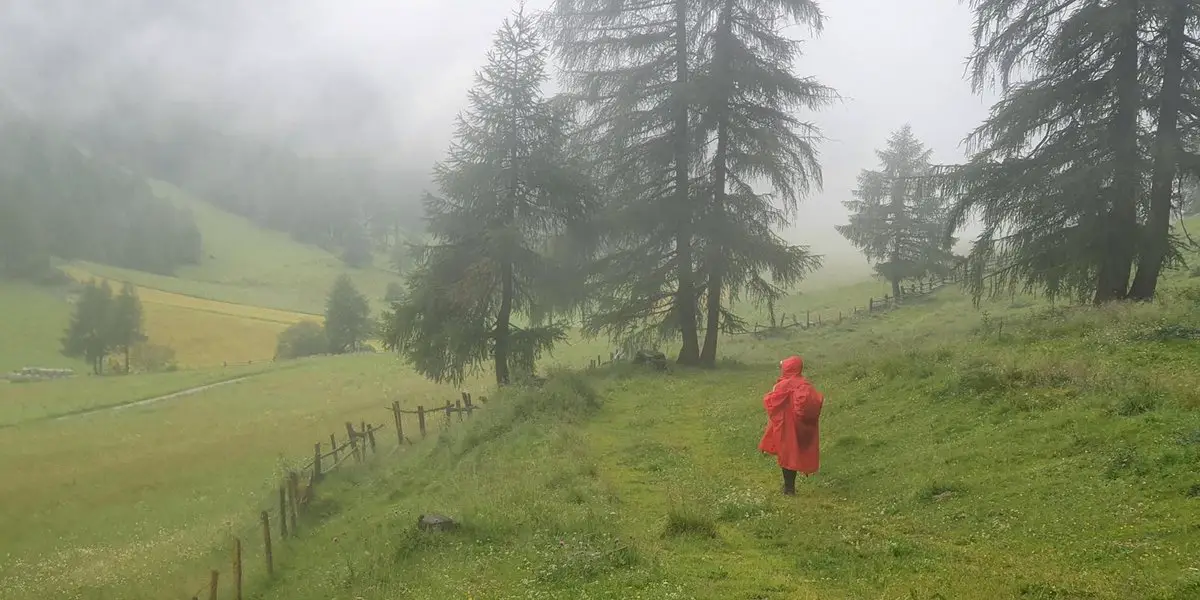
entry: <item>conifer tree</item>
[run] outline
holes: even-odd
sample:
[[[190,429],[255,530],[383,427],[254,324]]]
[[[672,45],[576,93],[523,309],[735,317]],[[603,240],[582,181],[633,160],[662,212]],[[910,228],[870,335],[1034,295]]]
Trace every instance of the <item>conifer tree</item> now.
[[[343,273],[335,282],[327,297],[325,313],[325,330],[329,345],[329,352],[333,354],[341,354],[354,351],[369,337],[371,328],[369,303],[366,297],[358,291],[350,277]]]
[[[1171,233],[1171,217],[1177,201],[1186,202],[1186,188],[1180,185],[1182,179],[1194,180],[1200,176],[1200,156],[1185,149],[1187,142],[1194,142],[1200,133],[1200,106],[1195,99],[1200,93],[1200,42],[1194,37],[1196,28],[1200,23],[1200,3],[1195,0],[1161,0],[1149,4],[1146,13],[1149,25],[1142,27],[1150,32],[1142,79],[1150,83],[1151,95],[1148,103],[1154,122],[1154,139],[1151,147],[1152,161],[1146,223],[1135,276],[1129,292],[1130,299],[1149,300],[1154,297],[1163,267],[1179,258],[1178,241]]]
[[[837,98],[834,91],[813,79],[796,76],[792,64],[800,52],[800,43],[783,36],[781,29],[794,24],[806,25],[815,33],[824,25],[821,13],[814,0],[705,0],[701,3],[699,60],[694,85],[700,118],[698,133],[706,151],[702,167],[704,207],[697,232],[701,244],[705,334],[700,361],[703,366],[715,366],[719,330],[739,327],[742,320],[728,306],[742,295],[760,303],[777,299],[821,261],[806,248],[786,243],[776,232],[795,214],[798,201],[812,188],[821,186],[821,172],[815,144],[822,137],[816,126],[797,117],[797,110],[820,110]],[[754,185],[762,180],[770,185],[770,192],[757,191]]]
[[[697,305],[699,289],[696,273],[696,226],[703,204],[694,188],[695,168],[700,154],[695,132],[693,71],[698,40],[696,26],[701,6],[694,0],[556,0],[547,16],[555,50],[563,65],[565,86],[576,99],[596,156],[595,171],[610,200],[606,213],[600,257],[590,294],[593,300],[585,331],[592,334],[605,333],[622,340],[681,339],[678,363],[697,364],[700,360]]]
[[[109,327],[109,342],[112,348],[123,352],[125,370],[128,374],[130,367],[130,349],[138,343],[146,340],[143,325],[143,308],[134,286],[125,282],[120,293],[113,301]]]
[[[961,226],[971,214],[978,214],[984,228],[968,258],[968,286],[977,296],[1021,287],[1051,296],[1068,295],[1101,303],[1126,297],[1139,234],[1138,213],[1144,169],[1138,120],[1143,100],[1139,78],[1139,29],[1145,17],[1145,3],[1139,0],[971,0],[975,16],[975,49],[970,60],[977,89],[995,82],[1005,95],[969,140],[977,152],[968,165],[950,178],[950,190],[958,196],[952,211],[952,225]]]
[[[587,182],[568,148],[569,113],[557,103],[542,96],[546,50],[540,42],[529,17],[521,10],[503,23],[469,94],[469,107],[459,115],[448,158],[434,169],[441,196],[427,196],[425,205],[430,243],[418,247],[417,264],[410,274],[405,293],[384,318],[383,339],[387,349],[398,351],[421,373],[434,380],[460,382],[467,373],[492,361],[498,385],[533,373],[537,358],[566,337],[566,323],[562,317],[562,282],[567,279],[563,262],[551,252],[565,238],[582,235],[591,211]]]
[[[62,351],[65,356],[82,358],[92,366],[94,374],[103,374],[103,362],[112,349],[111,335],[112,329],[111,325],[113,306],[112,290],[106,280],[98,284],[94,281],[89,281],[84,287],[75,305],[74,311],[62,341]]]
[[[937,194],[930,159],[933,152],[916,138],[908,124],[890,135],[885,149],[875,151],[881,163],[879,170],[862,170],[852,199],[843,203],[850,212],[849,223],[837,227],[838,231],[872,262],[877,272],[891,284],[893,297],[900,297],[902,281],[923,278],[941,270],[953,258],[948,248],[954,241],[945,237],[946,217],[945,201]]]

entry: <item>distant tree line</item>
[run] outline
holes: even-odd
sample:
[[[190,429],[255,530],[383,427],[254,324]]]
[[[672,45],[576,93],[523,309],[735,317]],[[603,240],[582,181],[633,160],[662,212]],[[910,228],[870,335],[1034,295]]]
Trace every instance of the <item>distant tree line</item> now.
[[[168,275],[179,266],[198,262],[202,254],[201,234],[190,213],[156,197],[143,180],[98,155],[84,151],[69,140],[28,119],[0,101],[0,276],[38,278],[49,273],[49,258],[82,259]]]
[[[420,195],[428,180],[423,173],[376,165],[367,157],[308,157],[265,141],[224,134],[198,117],[167,115],[165,123],[146,122],[146,117],[135,112],[122,119],[91,122],[77,129],[80,138],[117,155],[123,163],[149,176],[168,181],[221,208],[247,218],[262,227],[289,233],[298,241],[317,245],[339,254],[349,266],[359,267],[371,263],[376,252],[387,254],[420,227]]]

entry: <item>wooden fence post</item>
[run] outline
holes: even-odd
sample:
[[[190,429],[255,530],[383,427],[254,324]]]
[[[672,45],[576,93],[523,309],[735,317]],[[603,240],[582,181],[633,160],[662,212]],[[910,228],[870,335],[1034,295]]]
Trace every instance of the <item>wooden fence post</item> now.
[[[361,462],[362,458],[359,451],[356,433],[353,428],[353,424],[350,422],[346,422],[345,424],[349,441],[353,455],[357,461]]]
[[[287,504],[286,483],[281,482],[279,490],[279,503],[281,539],[285,539],[289,536],[288,523],[286,518],[287,512]]]
[[[805,329],[811,328],[812,325],[811,320],[811,310],[806,310],[806,318]]]
[[[474,407],[470,394],[469,393],[464,395],[464,399],[466,412],[466,416],[469,418],[472,416]]]
[[[393,401],[392,408],[394,416],[396,430],[398,438],[398,442],[400,446],[403,446],[404,440],[401,409],[398,401]]]
[[[419,405],[417,410],[418,414],[418,421],[420,433],[422,438],[424,438],[427,436],[426,425],[425,410],[423,406]]]
[[[233,566],[235,597],[238,600],[242,600],[242,548],[240,539],[234,538],[234,551]]]
[[[839,326],[842,323],[843,319],[843,315],[841,310],[839,310],[838,321]]]
[[[339,458],[338,447],[336,443],[335,435],[331,432],[330,437],[332,457],[335,465],[339,462]]]
[[[292,534],[294,535],[298,532],[297,519],[297,515],[299,503],[299,478],[297,472],[293,471],[289,473],[289,483],[291,490],[290,517]]]
[[[262,523],[266,563],[268,576],[273,577],[273,563],[272,544],[268,511],[265,510],[261,512],[261,519]]]
[[[216,570],[211,570],[210,574],[209,595],[209,600],[217,600],[218,596],[218,592],[219,572]]]
[[[463,401],[459,400],[455,402],[455,410],[457,413],[459,422],[463,422],[463,413],[462,402]]]
[[[449,427],[451,421],[451,417],[453,406],[449,400],[447,400],[444,409],[444,427],[447,428]]]
[[[374,433],[375,430],[369,426],[364,426],[365,431],[367,435],[367,440],[369,444],[371,451],[372,455],[377,455],[377,448]],[[364,452],[365,454],[365,447]]]
[[[314,446],[313,473],[312,481],[314,482],[318,481],[322,478],[321,453],[321,443],[317,442]]]
[[[869,299],[868,312],[872,312],[873,310],[874,305],[874,301],[873,297]]]

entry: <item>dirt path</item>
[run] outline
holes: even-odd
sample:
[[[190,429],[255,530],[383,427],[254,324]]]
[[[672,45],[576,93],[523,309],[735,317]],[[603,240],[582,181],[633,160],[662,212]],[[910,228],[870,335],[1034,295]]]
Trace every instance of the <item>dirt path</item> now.
[[[52,420],[59,421],[105,411],[118,411],[133,407],[143,406],[152,404],[198,393],[218,387],[236,383],[252,378],[255,375],[248,375],[194,387],[147,399],[120,404],[98,407],[55,417]]]

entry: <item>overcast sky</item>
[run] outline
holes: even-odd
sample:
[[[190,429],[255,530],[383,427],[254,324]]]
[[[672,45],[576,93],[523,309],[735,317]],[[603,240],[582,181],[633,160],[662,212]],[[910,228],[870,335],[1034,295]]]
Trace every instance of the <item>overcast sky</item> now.
[[[112,2],[132,9],[106,10],[109,28],[120,33],[86,54],[106,57],[103,64],[157,64],[164,73],[164,84],[185,99],[206,99],[228,105],[257,104],[261,109],[240,116],[251,125],[329,122],[329,131],[346,131],[409,162],[430,162],[444,151],[453,119],[502,19],[516,7],[517,0],[210,0],[203,2],[176,0],[13,0],[0,13],[21,32],[45,27],[45,36],[75,37],[101,22],[99,5]],[[934,151],[935,162],[955,162],[963,159],[962,139],[984,116],[991,100],[974,95],[964,77],[964,60],[971,47],[969,10],[957,0],[826,0],[820,4],[828,17],[823,34],[807,43],[806,55],[798,63],[799,74],[816,76],[846,97],[842,105],[808,117],[820,124],[829,140],[820,146],[826,188],[805,201],[791,239],[808,241],[824,252],[844,248],[832,227],[846,218],[840,202],[848,197],[859,169],[876,166],[874,149],[883,145],[890,132],[907,122]],[[139,31],[123,29],[122,20],[153,10],[153,26],[141,23]],[[105,94],[93,86],[77,96],[98,102]],[[527,0],[527,9],[544,9],[551,0]],[[61,19],[75,19],[75,32],[53,24]],[[103,70],[91,75],[92,85],[111,80]],[[802,27],[792,29],[796,36],[808,35]]]
[[[969,9],[956,0],[827,0],[821,4],[828,18],[824,32],[809,42],[797,71],[815,76],[847,98],[840,106],[812,116],[829,139],[821,148],[825,188],[804,203],[792,238],[809,240],[823,250],[832,251],[841,241],[831,226],[845,220],[840,201],[848,197],[860,169],[876,165],[874,149],[882,145],[891,131],[909,122],[918,136],[934,149],[935,162],[955,162],[963,159],[962,138],[985,117],[991,99],[973,94],[964,76],[964,61],[971,48]],[[453,116],[462,102],[499,22],[514,8],[513,3],[497,0],[341,0],[337,2],[316,2],[305,24],[324,48],[358,64],[386,81],[387,93],[398,99],[395,129],[409,139],[443,145]],[[528,0],[527,7],[536,9],[548,6],[550,0]],[[808,35],[802,28],[795,28],[795,36]]]

